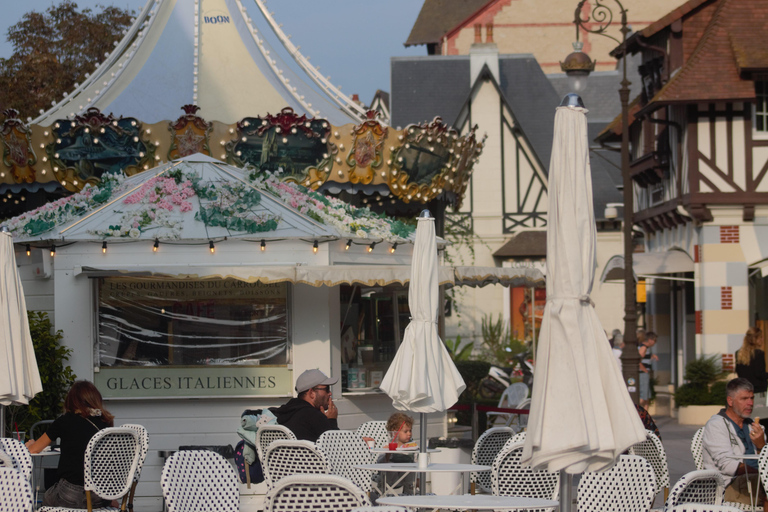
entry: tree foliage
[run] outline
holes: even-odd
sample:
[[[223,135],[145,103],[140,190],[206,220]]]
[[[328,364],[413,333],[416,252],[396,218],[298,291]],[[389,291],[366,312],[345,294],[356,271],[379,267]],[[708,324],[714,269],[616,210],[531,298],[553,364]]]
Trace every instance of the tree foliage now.
[[[77,4],[70,0],[65,0],[57,5],[52,5],[43,13],[32,11],[24,15],[20,21],[8,29],[7,38],[15,50],[9,59],[0,58],[0,109],[13,108],[19,110],[21,118],[36,117],[41,109],[46,110],[51,107],[51,102],[61,100],[64,94],[73,90],[76,83],[81,83],[96,67],[114,47],[114,43],[123,37],[123,31],[130,26],[133,12],[114,7],[97,6],[98,12],[87,8],[79,10]]]

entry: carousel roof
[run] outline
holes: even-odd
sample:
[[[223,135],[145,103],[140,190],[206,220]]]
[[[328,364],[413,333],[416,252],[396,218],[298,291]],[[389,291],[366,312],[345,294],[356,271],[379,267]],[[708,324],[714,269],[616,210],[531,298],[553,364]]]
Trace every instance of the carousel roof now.
[[[290,41],[271,16],[261,0],[249,4],[251,11],[259,11],[267,20],[271,29],[304,71],[301,75],[295,73],[269,44],[253,23],[248,10],[241,0],[149,0],[123,39],[87,79],[31,123],[49,127],[57,120],[83,114],[89,107],[118,116],[134,117],[148,123],[176,118],[181,104],[197,105],[208,119],[230,124],[248,116],[278,112],[286,106],[310,117],[323,117],[335,125],[354,124],[364,117],[364,110],[343,94],[317,71]]]
[[[85,187],[82,191],[11,219],[6,224],[17,242],[64,241],[127,241],[220,240],[225,238],[276,239],[302,239],[310,242],[343,238],[364,239],[373,242],[403,243],[412,238],[414,227],[372,212],[367,208],[356,208],[341,200],[327,197],[294,183],[285,183],[272,174],[249,171],[225,164],[206,155],[196,154],[126,178],[123,174],[110,175],[98,185]]]

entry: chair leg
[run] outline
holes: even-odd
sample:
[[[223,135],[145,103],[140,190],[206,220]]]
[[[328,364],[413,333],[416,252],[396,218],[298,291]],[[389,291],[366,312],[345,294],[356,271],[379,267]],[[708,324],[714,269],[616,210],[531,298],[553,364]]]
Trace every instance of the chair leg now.
[[[86,494],[87,508],[88,512],[93,512],[93,510],[92,499],[90,490],[86,490]]]
[[[471,482],[470,489],[470,493],[471,495],[475,495],[476,493],[476,482]]]
[[[127,505],[127,509],[131,511],[133,510],[133,503],[135,492],[137,485],[138,482],[134,481],[131,487],[131,488],[128,499]]]
[[[250,469],[250,464],[246,461],[244,461],[245,465],[246,478],[247,488],[249,489],[251,488]]]
[[[664,490],[664,503],[666,503],[669,496],[669,491],[670,493],[669,487],[665,487]]]

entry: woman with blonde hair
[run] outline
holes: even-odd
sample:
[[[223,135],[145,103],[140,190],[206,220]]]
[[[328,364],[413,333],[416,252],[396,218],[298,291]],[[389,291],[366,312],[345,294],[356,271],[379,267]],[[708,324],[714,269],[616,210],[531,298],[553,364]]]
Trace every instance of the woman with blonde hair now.
[[[738,377],[747,379],[753,385],[755,393],[765,393],[768,388],[768,376],[766,372],[764,347],[761,329],[753,327],[748,329],[744,337],[742,347],[735,352],[736,366],[736,372]]]
[[[81,380],[72,385],[65,399],[64,406],[64,414],[58,417],[41,437],[27,442],[27,447],[31,453],[38,453],[51,444],[53,440],[60,438],[60,457],[57,471],[58,481],[46,491],[43,506],[78,508],[87,508],[84,486],[84,457],[86,448],[90,440],[98,431],[114,425],[114,416],[104,408],[101,394],[92,382]],[[93,509],[110,506],[111,502],[97,497],[93,501]]]

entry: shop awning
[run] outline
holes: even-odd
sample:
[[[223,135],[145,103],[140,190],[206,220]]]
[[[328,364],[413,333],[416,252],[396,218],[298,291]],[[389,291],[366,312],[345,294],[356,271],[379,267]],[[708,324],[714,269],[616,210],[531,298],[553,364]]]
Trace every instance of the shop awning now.
[[[665,252],[633,253],[633,269],[636,279],[648,278],[693,281],[693,278],[682,278],[672,277],[667,275],[686,272],[694,272],[694,261],[688,254],[681,250],[670,250]],[[624,280],[624,255],[615,255],[606,263],[601,276],[601,282],[619,282]]]
[[[249,282],[260,282],[265,283],[288,282],[316,286],[335,286],[343,284],[356,284],[366,286],[384,286],[394,284],[406,285],[410,279],[410,265],[345,265],[323,266],[279,265],[271,266],[146,266],[136,265],[121,267],[96,267],[86,266],[75,269],[75,274],[90,277],[159,277],[178,279],[186,278],[195,279],[231,278]],[[501,284],[505,286],[523,286],[540,287],[544,285],[544,276],[539,270],[531,268],[497,267],[454,267],[444,266],[439,268],[439,284],[449,286],[467,286],[480,287],[490,284]]]

